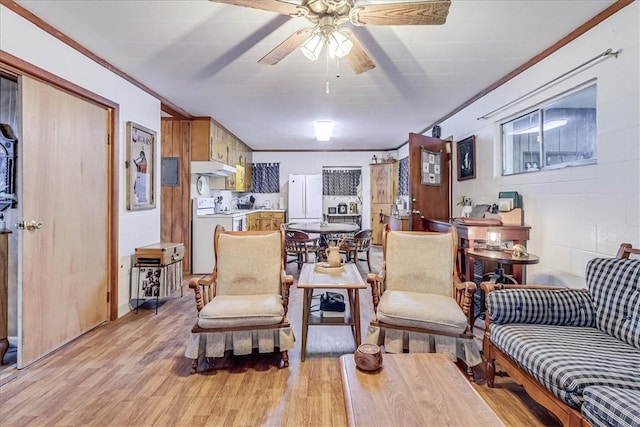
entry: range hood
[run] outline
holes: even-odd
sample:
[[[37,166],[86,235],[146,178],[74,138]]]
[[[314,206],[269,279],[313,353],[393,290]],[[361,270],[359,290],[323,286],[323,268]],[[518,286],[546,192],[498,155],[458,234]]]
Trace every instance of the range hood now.
[[[210,176],[225,177],[236,173],[236,169],[233,167],[217,161],[191,161],[191,173],[194,174]]]

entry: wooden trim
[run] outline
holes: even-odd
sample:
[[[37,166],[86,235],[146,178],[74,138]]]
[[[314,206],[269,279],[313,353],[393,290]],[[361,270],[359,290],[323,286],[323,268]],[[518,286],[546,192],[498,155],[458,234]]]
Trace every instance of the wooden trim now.
[[[417,133],[423,134],[435,126],[450,118],[483,97],[548,57],[587,32],[628,5],[632,4],[635,0],[619,0],[614,3],[571,32],[561,39],[500,79],[471,97],[453,110],[443,116]],[[408,143],[408,140],[396,147],[396,150]]]
[[[0,0],[0,4],[6,7],[26,20],[32,23],[45,32],[60,40],[80,53],[110,71],[132,84],[158,99],[161,103],[161,110],[177,118],[190,120],[191,115],[159,94],[92,52],[79,43],[14,2],[13,0]]]

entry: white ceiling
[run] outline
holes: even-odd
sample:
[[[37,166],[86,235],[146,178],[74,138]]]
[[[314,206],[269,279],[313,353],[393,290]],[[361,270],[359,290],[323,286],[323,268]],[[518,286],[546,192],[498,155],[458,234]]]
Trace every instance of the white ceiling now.
[[[243,7],[217,4],[206,0],[146,0],[16,0],[17,3],[96,54],[194,116],[211,116],[255,150],[361,149],[382,150],[398,147],[407,140],[409,132],[420,132],[473,96],[563,37],[616,1],[608,0],[452,0],[447,22],[441,26],[351,27],[376,66],[374,70],[356,76],[345,63],[310,62],[297,50],[274,66],[258,64],[258,60],[298,29],[311,26],[306,20]],[[322,119],[334,120],[334,134],[330,142],[316,142],[313,135],[313,122]],[[402,2],[397,0],[356,0],[356,4]],[[303,0],[288,0],[289,4],[301,4]],[[324,92],[328,80],[331,93]]]

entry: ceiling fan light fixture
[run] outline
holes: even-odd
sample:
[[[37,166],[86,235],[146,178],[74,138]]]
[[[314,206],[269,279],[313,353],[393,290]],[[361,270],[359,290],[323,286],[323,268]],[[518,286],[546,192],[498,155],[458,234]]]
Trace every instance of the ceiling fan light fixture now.
[[[338,31],[334,31],[329,37],[328,42],[331,56],[335,56],[341,59],[350,53],[350,52],[354,44],[348,38]]]
[[[317,32],[303,44],[300,49],[304,56],[313,61],[317,61],[320,56],[324,43],[322,38]]]
[[[331,137],[333,129],[333,122],[329,120],[319,120],[315,122],[315,132],[316,140],[321,141],[329,141]]]

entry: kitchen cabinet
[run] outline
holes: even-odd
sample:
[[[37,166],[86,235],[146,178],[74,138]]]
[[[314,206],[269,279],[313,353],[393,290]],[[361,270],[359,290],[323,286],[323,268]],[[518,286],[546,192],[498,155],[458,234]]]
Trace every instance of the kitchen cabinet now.
[[[370,164],[371,186],[371,216],[372,244],[378,245],[382,243],[382,230],[387,223],[390,216],[392,207],[398,195],[398,162],[389,162],[385,163]]]
[[[258,211],[247,214],[247,231],[273,231],[278,230],[280,226],[285,220],[285,211]]]
[[[240,156],[239,162],[236,166],[236,170],[235,183],[234,187],[235,191],[244,192],[250,192],[251,190],[252,168],[251,164],[247,163],[244,156]]]
[[[201,118],[192,121],[191,132],[191,161],[204,161],[217,160],[222,162],[228,164],[227,159],[219,159],[213,155],[214,135],[213,123],[210,118]]]

